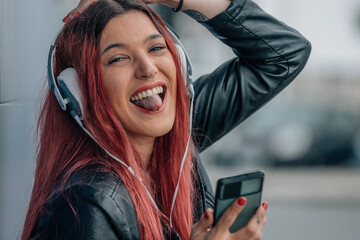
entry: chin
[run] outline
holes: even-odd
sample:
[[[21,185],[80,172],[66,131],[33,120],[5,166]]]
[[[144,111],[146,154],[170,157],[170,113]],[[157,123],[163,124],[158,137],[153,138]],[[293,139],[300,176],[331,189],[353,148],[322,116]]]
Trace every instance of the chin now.
[[[152,128],[151,135],[154,137],[160,137],[165,135],[169,133],[173,127],[173,122],[171,123],[160,126],[157,126]]]

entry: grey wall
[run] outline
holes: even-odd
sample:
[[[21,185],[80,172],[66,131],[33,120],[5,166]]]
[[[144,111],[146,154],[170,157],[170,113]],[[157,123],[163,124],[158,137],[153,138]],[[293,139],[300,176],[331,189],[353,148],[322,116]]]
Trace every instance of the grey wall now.
[[[1,0],[0,5],[0,239],[16,239],[20,237],[25,214],[32,187],[34,163],[35,147],[33,134],[35,126],[36,111],[35,102],[40,100],[39,93],[42,88],[46,75],[46,67],[47,53],[49,46],[62,24],[61,20],[76,1],[52,0]]]

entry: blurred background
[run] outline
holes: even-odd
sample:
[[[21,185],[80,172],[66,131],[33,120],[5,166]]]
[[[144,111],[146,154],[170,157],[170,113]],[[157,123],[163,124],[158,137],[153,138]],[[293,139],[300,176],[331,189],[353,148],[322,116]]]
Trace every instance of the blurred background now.
[[[359,239],[360,233],[360,44],[360,2],[356,0],[301,0],[255,0],[263,9],[300,31],[312,44],[312,54],[306,67],[293,83],[272,101],[203,153],[202,158],[208,170],[214,188],[218,178],[256,169],[263,169],[266,174],[263,199],[269,201],[268,222],[263,239],[295,240],[306,239]],[[45,89],[47,53],[50,45],[62,25],[61,19],[78,4],[78,0],[0,0],[0,239],[19,239],[32,187],[36,144],[34,136],[36,117],[39,108],[41,92]],[[234,56],[232,51],[223,45],[202,27],[183,13],[174,14],[165,7],[154,6],[179,33],[194,65],[193,79],[211,71],[224,61]]]

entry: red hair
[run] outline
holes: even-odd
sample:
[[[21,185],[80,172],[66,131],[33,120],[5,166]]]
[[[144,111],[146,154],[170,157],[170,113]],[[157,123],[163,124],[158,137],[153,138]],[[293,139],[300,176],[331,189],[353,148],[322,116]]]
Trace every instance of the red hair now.
[[[173,128],[167,134],[156,139],[151,164],[151,174],[154,182],[145,182],[147,189],[154,189],[153,196],[161,210],[161,218],[138,179],[134,178],[126,168],[110,157],[89,137],[85,134],[68,113],[61,110],[53,93],[48,92],[39,116],[38,127],[39,141],[35,175],[35,180],[23,231],[22,239],[28,239],[34,230],[36,222],[41,215],[45,204],[56,184],[60,182],[64,189],[71,174],[80,169],[91,164],[101,164],[121,178],[131,197],[134,205],[141,239],[160,239],[164,238],[161,220],[169,228],[169,222],[172,200],[178,178],[181,161],[186,149],[187,140],[189,136],[189,108],[190,102],[184,82],[179,58],[174,43],[159,16],[141,1],[132,1],[118,0],[114,1],[100,1],[91,6],[76,19],[67,24],[57,38],[54,73],[56,77],[64,68],[73,67],[78,71],[85,112],[84,124],[102,146],[132,167],[136,174],[143,179],[147,179],[142,164],[139,154],[129,140],[125,130],[108,102],[101,78],[99,63],[99,41],[102,31],[109,20],[118,15],[134,9],[146,13],[164,38],[171,53],[176,67],[177,85],[176,114]],[[191,151],[188,151],[181,178],[179,190],[172,214],[173,227],[182,239],[188,239],[192,228],[192,190],[193,186],[192,182]]]

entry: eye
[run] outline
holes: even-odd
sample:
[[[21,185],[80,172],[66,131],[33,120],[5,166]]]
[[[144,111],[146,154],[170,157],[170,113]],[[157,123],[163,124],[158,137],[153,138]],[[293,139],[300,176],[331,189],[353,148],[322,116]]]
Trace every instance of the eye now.
[[[124,56],[117,56],[119,57],[112,58],[108,61],[108,65],[110,65],[117,62],[121,62],[126,60],[130,57]]]
[[[159,51],[163,49],[166,49],[166,47],[162,45],[158,45],[154,47],[153,47],[148,51],[150,52],[154,52]]]

